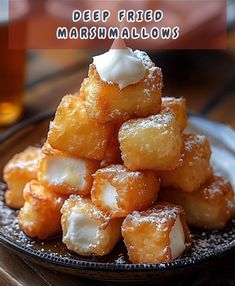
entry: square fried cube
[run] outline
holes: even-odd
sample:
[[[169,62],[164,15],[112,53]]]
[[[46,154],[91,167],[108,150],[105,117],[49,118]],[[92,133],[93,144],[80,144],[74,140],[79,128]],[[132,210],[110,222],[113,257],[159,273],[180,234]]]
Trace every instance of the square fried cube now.
[[[203,184],[204,184],[209,177],[211,177],[213,172],[211,167],[210,162],[211,151],[209,143],[204,135],[190,134],[192,135],[184,135],[184,148],[183,152],[181,165],[175,169],[170,171],[159,172],[162,182],[163,187],[170,187],[179,188],[186,192],[191,192],[199,188]]]
[[[183,131],[187,126],[187,113],[186,102],[185,98],[181,97],[180,98],[170,97],[163,97],[162,100],[162,110],[169,108],[175,113],[176,118],[180,125],[181,131]]]
[[[132,84],[120,90],[118,84],[106,82],[102,81],[94,65],[90,65],[88,77],[82,82],[80,93],[85,102],[90,118],[94,119],[100,122],[106,122],[123,120],[134,116],[141,117],[145,117],[159,112],[161,108],[162,78],[162,74],[161,70],[152,64],[146,71],[145,77],[136,84]]]
[[[186,223],[184,211],[181,207],[167,203],[160,203],[145,211],[134,212],[126,217],[123,222],[121,230],[128,253],[129,259],[134,263],[163,263],[172,261],[182,255],[190,245],[191,241],[190,234]]]
[[[234,195],[231,184],[224,178],[218,176],[214,176],[198,189],[193,192],[188,193],[183,191],[179,189],[170,188],[162,189],[160,195],[161,200],[166,201],[177,204],[182,206],[185,211],[186,215],[187,222],[192,226],[202,229],[220,229],[224,228],[227,223],[235,214],[235,206]]]
[[[108,213],[112,217],[123,217],[135,210],[139,210],[147,208],[155,202],[157,198],[160,185],[160,181],[153,171],[130,171],[121,165],[111,165],[105,168],[99,170],[94,175],[94,180],[91,195],[92,202],[100,209]]]
[[[61,215],[60,210],[64,202],[67,197],[53,192],[37,180],[33,180],[26,184],[24,190],[24,194],[25,204],[21,209],[18,217],[19,225],[22,231],[27,235],[32,238],[45,239],[51,236],[58,235],[61,231],[61,222],[60,224]]]
[[[68,249],[74,251],[80,255],[89,256],[93,255],[102,256],[110,253],[121,237],[121,227],[122,219],[110,219],[107,214],[98,209],[91,201],[89,198],[83,198],[79,196],[71,195],[69,199],[65,203],[62,209],[62,216],[61,220],[63,232],[63,241],[66,245]]]
[[[25,150],[13,156],[13,157],[6,165],[3,171],[3,176],[8,188],[5,194],[5,200],[7,205],[12,208],[20,208],[24,205],[23,191],[25,184],[30,181],[37,178],[37,174],[39,162],[41,155],[41,149],[34,147],[27,147]]]
[[[43,155],[39,165],[38,178],[41,181],[53,190],[59,193],[66,194],[75,194],[88,195],[91,189],[93,181],[93,177],[92,176],[99,167],[100,164],[99,161],[84,158],[74,157],[65,152],[53,149],[48,143],[43,146]]]
[[[181,155],[182,143],[182,137],[179,125],[174,114],[169,110],[161,112],[162,113],[141,119],[133,119],[126,122],[122,125],[119,131],[119,137],[120,147],[122,154],[122,158],[126,167],[131,170],[142,170],[146,169],[155,170],[167,170],[176,168],[178,166]]]
[[[83,157],[91,159],[101,160],[103,159],[108,145],[112,136],[113,126],[109,124],[101,124],[89,118],[86,111],[84,104],[78,96],[74,95],[67,95],[62,100],[57,110],[54,121],[50,125],[50,129],[48,135],[48,143],[54,148],[71,154],[75,156]]]

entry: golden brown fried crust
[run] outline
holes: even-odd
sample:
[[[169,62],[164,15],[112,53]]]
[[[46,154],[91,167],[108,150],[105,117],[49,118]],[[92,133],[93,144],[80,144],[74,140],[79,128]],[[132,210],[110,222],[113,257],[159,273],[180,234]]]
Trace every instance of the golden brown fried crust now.
[[[12,208],[20,208],[24,205],[23,193],[23,189],[26,183],[32,180],[37,178],[37,174],[39,161],[41,157],[41,149],[34,147],[27,147],[25,150],[13,156],[13,158],[8,162],[4,168],[3,172],[3,176],[8,188],[7,192],[5,194],[5,200],[7,205]]]
[[[117,84],[109,83],[102,81],[94,65],[92,64],[89,69],[88,78],[84,79],[80,91],[81,97],[84,101],[90,117],[101,122],[117,122],[121,120],[123,121],[134,116],[141,117],[145,117],[159,112],[161,108],[162,73],[158,67],[151,76],[147,70],[144,79],[135,84],[126,87],[122,90],[120,90]]]
[[[185,239],[187,244],[191,244],[192,240],[191,237],[186,221],[185,212],[183,208],[179,205],[173,204],[169,202],[157,202],[155,205],[148,209],[139,213],[144,216],[154,215],[153,216],[158,215],[163,218],[164,218],[164,213],[171,212],[172,209],[174,209],[175,215],[179,215],[182,223],[186,239],[185,237]],[[164,221],[162,226],[164,230],[167,226],[168,226],[172,227],[175,222],[173,218],[175,217],[173,216],[169,216],[169,220]]]
[[[180,98],[170,97],[163,97],[162,100],[162,110],[169,108],[175,113],[178,122],[179,122],[181,130],[182,132],[187,126],[187,113],[186,102],[185,98],[181,97]]]
[[[14,209],[18,209],[22,207],[24,205],[24,201],[22,192],[16,191],[18,192],[15,192],[11,190],[8,189],[5,193],[5,202],[7,206]],[[21,189],[22,188],[23,190],[23,186],[19,188]]]
[[[100,160],[104,159],[105,153],[112,136],[113,129],[113,125],[109,124],[101,124],[96,121],[89,118],[82,100],[78,96],[70,95],[66,95],[62,100],[57,110],[54,121],[50,125],[50,129],[48,135],[48,143],[54,148],[69,153],[73,156],[83,157],[89,159]]]
[[[187,222],[192,226],[202,229],[222,229],[235,214],[235,206],[234,195],[231,184],[224,178],[219,176],[213,176],[207,180],[207,182],[198,189],[192,192],[188,193],[183,191],[179,189],[169,188],[162,189],[160,192],[160,199],[165,201],[169,201],[181,205],[184,209],[186,214]]]
[[[185,135],[184,133],[184,147],[183,152],[181,158],[181,165],[173,170],[167,171],[161,171],[158,173],[162,181],[162,187],[170,187],[179,188],[186,192],[192,192],[197,189],[209,179],[213,175],[213,171],[210,162],[211,151],[209,143],[207,139],[202,135],[191,134]]]
[[[183,144],[182,136],[179,125],[173,112],[169,109],[162,112],[162,113],[145,118],[133,119],[126,122],[122,125],[119,131],[119,137],[120,147],[124,164],[129,170],[153,170],[157,171],[162,170],[171,170],[175,168],[179,165],[180,161]]]
[[[42,151],[44,155],[49,156],[59,156],[63,155],[62,156],[66,154],[65,152],[57,149],[52,148],[52,146],[47,142],[49,141],[46,141],[42,148]]]
[[[63,196],[55,193],[50,190],[41,184],[39,181],[34,180],[28,183],[27,183],[24,189],[24,195],[25,203],[23,207],[20,211],[18,217],[19,225],[21,229],[24,233],[30,237],[34,238],[43,239],[47,239],[48,237],[56,235],[61,232],[61,228],[60,219],[61,217],[60,210],[67,196]]]
[[[153,171],[144,171],[134,172],[127,170],[124,166],[120,165],[111,165],[105,168],[99,169],[94,175],[94,181],[93,186],[91,192],[91,197],[92,201],[96,206],[109,214],[111,218],[118,217],[124,217],[128,214],[135,210],[139,210],[147,208],[153,204],[157,199],[160,186],[160,180]],[[117,195],[116,199],[117,201],[117,207],[113,206],[113,207],[107,205],[103,200],[103,189],[107,183],[114,187],[116,189]]]
[[[176,220],[177,216],[179,216],[184,230],[185,238],[185,251],[191,246],[191,237],[185,219],[184,211],[181,207],[167,203],[158,203],[146,211],[134,212],[130,215],[127,216],[122,225],[122,233],[126,247],[127,247],[129,259],[134,263],[165,263],[173,260],[170,245],[170,232]]]
[[[207,180],[206,184],[199,188],[198,192],[197,190],[199,196],[205,198],[205,200],[214,201],[215,204],[219,203],[220,200],[224,200],[224,198],[232,200],[234,198],[234,194],[232,186],[229,181],[225,178],[221,176],[213,176]],[[195,195],[197,195],[196,192]]]

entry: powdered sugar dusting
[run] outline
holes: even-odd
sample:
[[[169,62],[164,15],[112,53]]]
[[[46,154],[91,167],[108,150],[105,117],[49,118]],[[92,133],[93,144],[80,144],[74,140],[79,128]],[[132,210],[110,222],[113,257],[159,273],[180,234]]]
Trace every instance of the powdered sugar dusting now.
[[[113,173],[119,175],[119,176],[122,175],[126,177],[135,177],[135,178],[143,176],[143,172],[135,171],[131,171],[126,168],[122,165],[114,165],[114,164],[98,170],[97,172],[102,173]]]
[[[21,169],[26,170],[31,173],[35,174],[38,168],[39,161],[41,157],[41,148],[33,147],[27,147],[25,150],[19,153],[14,155],[12,159],[9,161],[5,167],[5,172],[8,172],[15,169]]]
[[[83,257],[74,254],[68,251],[61,241],[61,238],[56,238],[49,240],[40,242],[29,238],[20,231],[17,219],[18,212],[8,208],[4,203],[4,194],[5,184],[0,184],[0,227],[1,225],[0,236],[12,241],[20,248],[31,252],[34,256],[49,259],[55,262],[63,262],[73,264],[79,263],[80,261],[102,263],[107,263],[107,258],[105,259],[97,257]],[[235,219],[222,231],[215,231],[211,232],[191,230],[193,242],[192,248],[182,257],[177,259],[176,261],[184,261],[184,263],[190,263],[191,259],[197,260],[204,257],[208,257],[214,253],[220,253],[235,243]],[[122,244],[116,247],[109,258],[109,264],[122,265],[130,265],[131,264],[126,255],[126,251]],[[167,268],[167,264],[159,264],[159,267],[163,268]],[[168,214],[175,216],[175,212],[174,211]],[[73,194],[70,198],[79,198]],[[145,267],[151,267],[149,265]]]
[[[180,207],[169,205],[171,204],[158,204],[153,207],[153,208],[149,209],[146,211],[138,212],[140,211],[135,211],[131,214],[127,216],[126,220],[131,220],[133,225],[137,226],[143,223],[150,223],[155,224],[157,228],[165,228],[165,224],[169,222],[171,220],[174,222],[181,211]]]
[[[70,195],[70,197],[66,200],[61,209],[61,213],[63,214],[69,209],[72,211],[78,212],[79,214],[80,209],[84,210],[85,209],[90,213],[92,217],[103,221],[104,224],[108,222],[110,219],[108,215],[97,208],[96,206],[92,204],[91,200],[88,198],[84,198],[78,195]],[[72,208],[71,209],[71,204],[74,207]],[[75,205],[74,203],[75,201]]]
[[[215,199],[224,198],[225,197],[228,201],[228,203],[231,209],[233,209],[235,208],[234,203],[235,202],[228,200],[233,198],[233,190],[231,185],[227,179],[221,176],[214,176],[208,181],[206,185],[202,186],[200,190],[204,195],[206,199],[211,200]]]
[[[29,238],[20,231],[17,219],[18,212],[10,209],[4,204],[4,192],[0,190],[0,223],[1,227],[0,232],[0,236],[12,241],[20,248],[31,252],[34,256],[49,259],[55,262],[63,262],[73,264],[79,263],[80,261],[89,262],[103,263],[107,264],[107,258],[110,265],[130,265],[131,264],[127,257],[123,244],[119,244],[108,258],[96,257],[84,257],[70,253],[62,243],[60,237],[41,242]],[[191,230],[193,241],[192,249],[181,258],[179,258],[175,261],[184,261],[184,263],[190,263],[190,259],[200,259],[203,257],[207,257],[212,254],[221,252],[231,245],[234,245],[235,241],[235,219],[222,231],[218,231],[210,232]],[[160,264],[160,268],[167,268],[167,264]],[[2,184],[0,188],[4,189],[6,185]]]
[[[144,89],[144,93],[147,95],[149,95],[156,90],[161,90],[163,86],[161,79],[159,82],[157,79],[157,75],[161,75],[161,69],[155,65],[146,52],[138,50],[135,50],[134,53],[137,57],[139,59],[140,59],[143,64],[148,72],[148,73],[144,81],[148,87]]]
[[[173,113],[168,109],[165,110],[165,111],[159,114],[153,115],[143,119],[132,119],[126,122],[122,125],[120,130],[124,131],[123,133],[128,134],[136,133],[136,130],[140,129],[151,128],[164,129],[168,129],[165,131],[170,132],[171,128],[170,124],[174,121],[175,117]],[[122,139],[122,133],[123,132],[119,132],[120,139]]]
[[[195,258],[199,258],[203,255],[207,256],[211,255],[214,251],[219,251],[217,252],[223,251],[223,248],[235,243],[235,220],[233,220],[230,225],[225,230],[221,231],[204,232],[196,231],[192,232],[192,237],[194,244],[193,242],[192,248],[190,251]]]
[[[195,146],[197,147],[199,145],[203,145],[205,144],[207,140],[205,136],[203,135],[197,134],[193,134],[191,135],[187,135],[187,140],[185,140],[185,150],[188,151],[192,150]]]
[[[125,264],[126,260],[124,256],[122,254],[120,255],[119,256],[115,261],[115,263],[120,264]]]

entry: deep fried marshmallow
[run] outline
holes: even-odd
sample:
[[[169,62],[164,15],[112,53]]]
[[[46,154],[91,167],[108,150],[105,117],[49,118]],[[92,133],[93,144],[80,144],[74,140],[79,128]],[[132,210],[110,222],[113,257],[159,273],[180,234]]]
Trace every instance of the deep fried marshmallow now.
[[[111,165],[105,168],[99,170],[94,175],[94,180],[91,195],[91,199],[96,206],[104,211],[109,213],[111,217],[123,217],[135,210],[139,210],[147,208],[155,202],[158,196],[160,181],[153,171],[130,171],[121,165]]]
[[[190,134],[192,135],[184,135],[184,148],[182,158],[182,162],[180,166],[174,170],[169,171],[159,172],[159,174],[162,180],[162,185],[165,187],[172,187],[179,188],[186,192],[191,192],[197,189],[206,182],[206,180],[212,176],[213,172],[210,162],[211,151],[209,143],[204,135]]]
[[[189,231],[186,223],[184,211],[181,207],[167,203],[160,203],[145,211],[138,212],[136,211],[126,217],[122,225],[122,234],[126,247],[127,247],[129,259],[134,263],[162,263],[171,261],[181,256],[190,245],[191,240]]]
[[[65,152],[53,149],[49,144],[45,144],[43,148],[43,154],[42,159],[40,163],[38,175],[38,179],[43,182],[52,189],[57,192],[67,194],[77,194],[86,195],[90,193],[91,188],[93,181],[93,173],[98,169],[99,165],[99,161],[83,158],[75,157]]]
[[[162,110],[169,108],[175,113],[176,118],[179,123],[181,131],[183,131],[187,126],[187,113],[186,102],[185,98],[181,97],[180,98],[170,97],[163,97],[162,100]]]
[[[143,78],[136,83],[127,86],[120,90],[118,83],[103,81],[100,77],[94,64],[90,65],[88,77],[83,81],[80,92],[81,96],[84,101],[90,117],[100,122],[106,122],[122,120],[135,116],[140,117],[145,117],[159,112],[161,108],[161,96],[163,84],[162,83],[162,73],[160,68],[156,67],[146,53],[141,51],[135,51],[134,55],[142,64],[146,71]],[[135,70],[132,71],[135,75]]]
[[[167,201],[181,205],[185,211],[186,215],[187,222],[192,226],[203,229],[222,229],[227,223],[235,214],[235,206],[234,195],[231,184],[224,178],[218,176],[214,176],[208,180],[205,184],[198,189],[193,192],[188,193],[178,189],[169,188],[161,190],[160,195],[161,200]]]
[[[24,196],[25,202],[19,213],[18,219],[21,230],[31,238],[45,239],[51,236],[58,235],[61,231],[61,226],[60,222],[61,216],[60,210],[64,202],[67,197],[53,192],[48,188],[43,185],[40,181],[33,180],[26,184],[24,190]]]
[[[126,122],[122,125],[119,131],[119,137],[120,147],[122,154],[122,158],[126,167],[131,170],[143,170],[147,169],[154,170],[167,170],[176,168],[179,164],[179,160],[181,156],[181,151],[183,142],[180,128],[175,116],[172,111],[170,109],[162,111],[162,113],[145,118],[133,119]]]
[[[61,220],[63,232],[63,241],[66,245],[68,249],[73,251],[81,255],[88,256],[93,255],[102,256],[110,253],[115,245],[121,237],[120,230],[122,219],[111,219],[94,205],[91,200],[87,198],[83,198],[79,196],[71,195],[69,199],[65,203],[62,209],[62,218]]]
[[[48,143],[54,148],[71,154],[75,156],[83,157],[91,159],[101,160],[104,158],[106,150],[111,139],[113,130],[113,126],[109,124],[101,124],[94,120],[90,119],[86,111],[83,101],[76,95],[66,95],[62,100],[56,112],[55,119],[51,122],[48,137]]]
[[[6,203],[9,207],[16,208],[20,208],[24,205],[23,191],[25,184],[30,181],[37,178],[37,173],[38,169],[39,161],[41,157],[41,149],[34,147],[27,147],[25,150],[15,155],[6,165],[3,171],[4,180],[7,184],[8,189],[5,194],[5,199]]]

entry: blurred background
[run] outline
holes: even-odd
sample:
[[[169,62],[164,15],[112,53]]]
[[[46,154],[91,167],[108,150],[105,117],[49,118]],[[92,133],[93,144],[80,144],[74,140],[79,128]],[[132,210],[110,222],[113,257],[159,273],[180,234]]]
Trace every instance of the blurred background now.
[[[3,56],[0,61],[0,133],[4,132],[13,125],[40,113],[55,110],[62,97],[66,94],[78,91],[81,83],[87,74],[89,64],[92,60],[92,55],[103,52],[100,50],[95,51],[77,50],[15,50],[9,51],[8,47],[7,20],[6,10],[7,4],[7,0],[0,0],[0,51]],[[213,120],[228,124],[235,128],[235,18],[235,0],[228,0],[227,5],[227,17],[228,45],[226,50],[171,50],[167,51],[155,50],[151,51],[150,56],[157,66],[162,67],[164,78],[164,96],[184,96],[187,100],[188,109],[192,112],[199,113]]]

